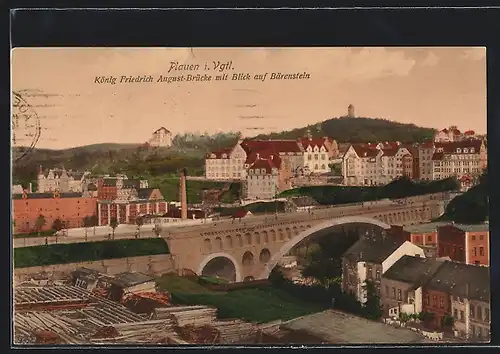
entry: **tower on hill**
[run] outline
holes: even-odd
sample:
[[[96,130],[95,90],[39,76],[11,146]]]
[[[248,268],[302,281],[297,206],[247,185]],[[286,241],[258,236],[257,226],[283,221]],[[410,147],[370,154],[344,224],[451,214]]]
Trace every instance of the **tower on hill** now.
[[[351,103],[348,107],[348,111],[347,116],[351,118],[354,118],[355,116],[355,109],[353,105]]]

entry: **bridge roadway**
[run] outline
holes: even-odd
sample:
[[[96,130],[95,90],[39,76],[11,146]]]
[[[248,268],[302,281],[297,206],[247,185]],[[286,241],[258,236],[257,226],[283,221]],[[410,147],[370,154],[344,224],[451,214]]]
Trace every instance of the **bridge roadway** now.
[[[322,208],[313,210],[310,215],[307,211],[288,213],[282,213],[263,215],[254,215],[240,219],[223,219],[210,223],[198,225],[179,225],[169,227],[164,229],[161,236],[172,238],[186,237],[186,234],[212,232],[222,231],[229,228],[240,227],[245,227],[252,228],[259,225],[267,225],[277,221],[283,223],[294,221],[300,221],[324,219],[332,218],[342,216],[351,216],[358,215],[369,212],[372,213],[376,211],[385,212],[392,210],[396,212],[407,207],[407,206],[396,204],[377,204],[363,207],[361,204],[350,204],[348,205],[335,206],[328,208]],[[84,236],[53,236],[47,237],[47,244],[61,244],[91,242],[107,240],[109,238],[104,235],[93,235],[92,228],[89,228],[87,238]],[[18,248],[44,245],[46,237],[13,238],[13,247]],[[135,239],[135,232],[115,232],[114,240],[123,239]],[[156,238],[157,236],[151,231],[142,230],[139,238]]]

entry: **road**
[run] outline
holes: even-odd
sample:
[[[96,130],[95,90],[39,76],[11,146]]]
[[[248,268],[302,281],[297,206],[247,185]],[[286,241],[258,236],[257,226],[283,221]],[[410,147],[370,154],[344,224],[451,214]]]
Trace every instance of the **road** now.
[[[163,229],[162,236],[175,238],[177,233],[182,233],[194,231],[198,233],[216,231],[238,226],[251,228],[261,225],[271,224],[277,222],[301,221],[327,219],[344,216],[352,216],[361,215],[367,213],[395,211],[406,209],[408,205],[390,204],[383,205],[373,205],[368,207],[359,205],[339,206],[314,210],[310,214],[306,211],[304,212],[271,214],[267,215],[254,215],[240,219],[223,219],[206,224],[196,225],[176,226]],[[90,228],[86,240],[84,236],[55,236],[47,237],[48,244],[63,244],[72,243],[91,242],[107,240],[109,236],[97,235],[93,235]],[[13,244],[14,248],[27,247],[43,245],[46,243],[46,237],[31,237],[27,238],[13,238]],[[116,232],[114,238],[115,240],[120,239],[135,239],[135,232]],[[153,238],[158,237],[151,231],[142,230],[140,238]]]

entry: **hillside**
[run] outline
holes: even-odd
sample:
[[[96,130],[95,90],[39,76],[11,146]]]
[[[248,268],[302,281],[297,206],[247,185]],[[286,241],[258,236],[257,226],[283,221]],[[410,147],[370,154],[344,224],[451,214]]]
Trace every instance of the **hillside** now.
[[[262,139],[295,139],[304,136],[309,129],[313,136],[328,136],[340,142],[350,142],[354,143],[361,142],[388,141],[413,142],[423,141],[431,138],[436,131],[435,129],[419,127],[413,124],[405,124],[378,118],[367,118],[361,117],[357,118],[341,117],[326,120],[317,124],[278,133],[264,134],[259,135],[255,138]]]

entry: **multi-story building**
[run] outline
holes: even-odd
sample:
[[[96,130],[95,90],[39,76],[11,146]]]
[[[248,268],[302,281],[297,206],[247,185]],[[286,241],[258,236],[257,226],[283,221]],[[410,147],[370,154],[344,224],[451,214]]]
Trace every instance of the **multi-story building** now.
[[[433,314],[431,325],[436,328],[443,328],[443,318],[450,316],[454,318],[454,328],[460,336],[466,337],[475,340],[479,339],[478,336],[485,340],[489,335],[490,309],[490,283],[489,268],[446,261],[423,287],[423,311]],[[478,305],[481,309],[478,317],[477,309]]]
[[[476,265],[489,266],[490,262],[489,255],[490,251],[489,246],[489,224],[466,225],[453,223],[449,225],[445,225],[438,227],[438,257],[450,257],[451,260],[458,262],[463,262],[467,264]]]
[[[330,172],[330,162],[339,156],[339,149],[336,141],[327,137],[319,138],[313,138],[310,132],[308,131],[305,137],[298,140],[299,143],[303,151],[303,158],[302,167],[306,172],[317,174]]]
[[[279,191],[281,160],[279,156],[271,155],[261,158],[258,153],[255,161],[249,166],[246,178],[246,195],[247,199],[270,199],[276,196]]]
[[[44,222],[39,231],[51,230],[55,220],[59,220],[68,228],[79,227],[83,225],[84,218],[96,215],[97,209],[97,198],[83,197],[81,193],[62,193],[56,191],[51,193],[25,193],[13,195],[13,215],[14,233],[24,233],[36,231],[37,220],[42,215]]]
[[[97,207],[97,213],[100,227],[102,225],[109,225],[112,219],[116,219],[119,224],[127,224],[134,223],[138,216],[153,215],[164,215],[168,210],[168,206],[159,189],[153,188],[146,188],[142,189],[136,189],[135,193],[131,194],[125,199],[103,200],[99,200]]]
[[[381,295],[381,283],[382,275],[397,261],[404,255],[409,255],[425,257],[423,250],[417,246],[407,241],[402,240],[398,238],[389,236],[367,236],[362,238],[347,250],[342,257],[342,287],[345,292],[353,293],[360,302],[364,303],[366,300],[366,293],[364,286],[367,280],[372,281],[377,289],[379,295]]]
[[[438,257],[438,227],[450,224],[449,222],[432,222],[434,223],[429,223],[406,226],[401,227],[397,232],[401,233],[403,239],[407,240],[423,249],[427,258],[434,258]]]
[[[462,141],[446,143],[436,143],[435,151],[432,157],[432,178],[434,180],[447,178],[453,176],[460,178],[463,176],[480,176],[487,165],[487,152],[485,144],[483,140],[462,140]]]
[[[67,171],[64,167],[61,169],[50,169],[46,171],[40,166],[37,177],[37,193],[53,192],[57,190],[62,193],[73,192],[82,192],[85,177],[91,174],[89,172]]]
[[[127,175],[118,175],[113,177],[110,176],[100,177],[96,179],[97,191],[97,195],[99,200],[110,200],[112,201],[116,199],[127,199],[129,194],[134,194],[136,189],[143,188],[150,188],[147,180],[132,179],[128,179]]]
[[[415,314],[421,313],[423,308],[422,299],[422,286],[434,275],[444,262],[440,260],[406,255],[404,255],[397,261],[383,274],[381,284],[382,285],[381,300],[385,316],[394,317],[398,318],[400,313]]]
[[[434,152],[435,147],[433,142],[426,142],[418,145],[417,151],[418,149],[419,171],[419,179],[424,181],[428,181],[433,179],[433,161],[432,159]]]
[[[352,145],[343,156],[342,168],[344,179],[344,184],[349,185],[377,185],[386,184],[399,177],[406,176],[413,179],[414,164],[412,154],[408,148],[396,142],[397,143],[359,144]]]
[[[148,142],[149,145],[153,147],[171,147],[172,145],[172,134],[169,130],[164,127],[162,127],[152,133],[152,137],[151,138]]]
[[[205,161],[205,176],[207,179],[220,180],[244,180],[246,176],[245,160],[247,159],[247,153],[241,145],[243,141],[239,141],[234,147],[214,152],[207,154]]]

